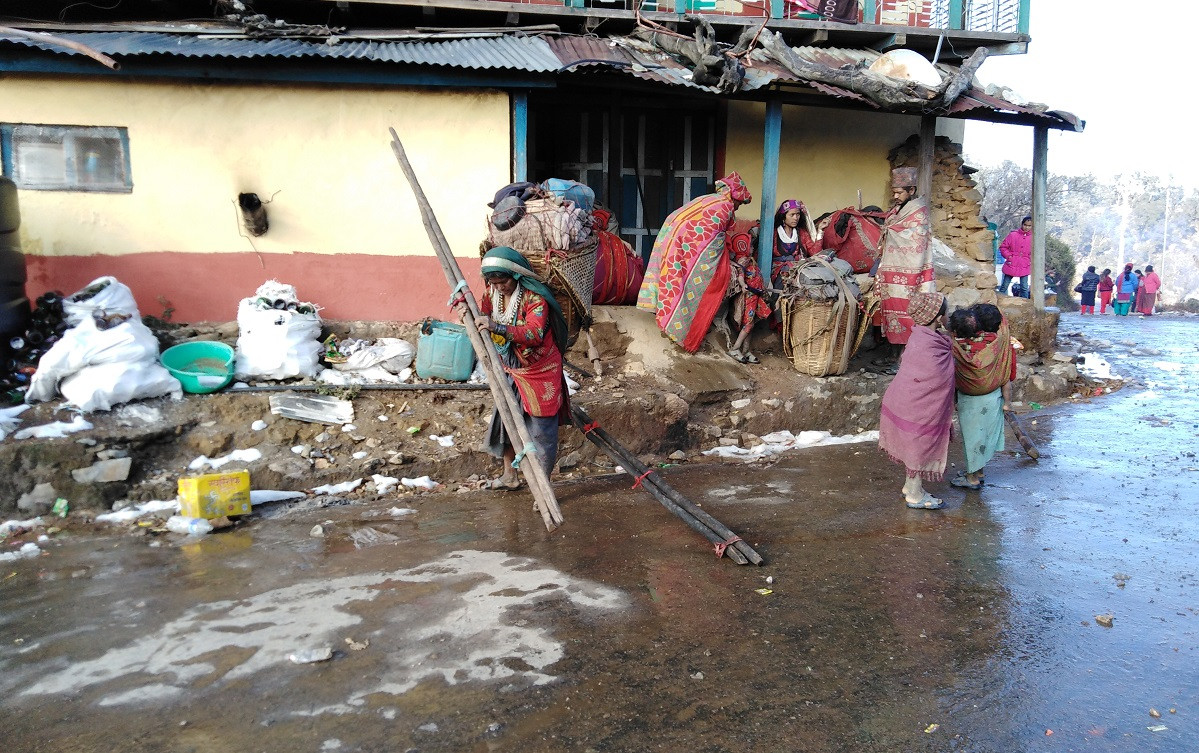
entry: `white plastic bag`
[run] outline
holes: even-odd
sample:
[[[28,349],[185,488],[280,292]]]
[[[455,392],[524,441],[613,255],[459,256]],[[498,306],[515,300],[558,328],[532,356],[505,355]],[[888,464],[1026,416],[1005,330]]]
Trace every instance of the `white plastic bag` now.
[[[339,371],[361,371],[378,365],[392,374],[397,374],[412,364],[416,352],[411,344],[404,340],[395,338],[380,338],[372,345],[366,346],[352,353],[344,363],[333,364],[333,368]]]
[[[178,381],[157,364],[158,342],[153,333],[136,317],[102,330],[98,328],[95,320],[89,316],[67,331],[41,358],[26,395],[26,403],[52,400],[57,396],[61,383],[71,377],[77,377],[73,382],[72,394],[78,399],[67,398],[73,403],[100,406],[104,410],[129,399],[149,397],[170,393],[181,394],[182,388]],[[122,367],[95,372],[93,384],[85,372],[90,368],[103,365]],[[127,385],[116,384],[124,368],[133,382]]]
[[[313,377],[319,372],[318,361],[323,348],[319,341],[321,322],[319,314],[275,309],[259,309],[254,304],[256,297],[243,299],[239,304],[237,317],[239,332],[236,349],[236,376],[242,379],[256,377],[271,379],[283,379],[300,376]]]
[[[63,300],[63,311],[66,322],[73,327],[97,313],[107,316],[112,315],[121,315],[140,320],[140,315],[132,291],[114,277],[106,276],[94,280],[86,286]],[[80,300],[87,290],[103,285],[104,288],[85,300]]]

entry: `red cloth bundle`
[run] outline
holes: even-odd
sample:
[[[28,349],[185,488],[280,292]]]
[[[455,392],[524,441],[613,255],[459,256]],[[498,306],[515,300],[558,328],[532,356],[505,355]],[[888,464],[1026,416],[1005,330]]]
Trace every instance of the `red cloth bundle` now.
[[[870,271],[878,254],[878,246],[882,231],[881,226],[870,218],[882,218],[881,214],[861,211],[851,207],[832,212],[823,235],[823,247],[836,251],[836,256],[850,264],[856,274]]]
[[[595,277],[592,300],[593,305],[630,305],[636,303],[644,275],[645,265],[641,257],[635,253],[631,246],[614,233],[598,229],[594,231],[598,239]],[[610,214],[607,210],[597,209],[592,214],[596,228],[607,227]]]

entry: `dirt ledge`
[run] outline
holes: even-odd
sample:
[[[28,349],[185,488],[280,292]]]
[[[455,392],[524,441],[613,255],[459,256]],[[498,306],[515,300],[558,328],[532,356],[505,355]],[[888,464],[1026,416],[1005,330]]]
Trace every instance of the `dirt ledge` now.
[[[304,490],[377,474],[413,478],[426,475],[452,489],[498,472],[498,462],[477,449],[492,411],[489,391],[370,390],[354,396],[354,431],[271,415],[268,392],[187,395],[181,400],[160,398],[87,415],[95,428],[61,439],[0,441],[0,517],[26,517],[43,513],[47,504],[16,504],[38,484],[48,483],[77,510],[105,510],[133,502],[173,498],[177,480],[197,456],[219,457],[235,449],[258,448],[263,458],[248,464],[255,489]],[[868,363],[882,352],[859,352],[845,375],[818,379],[798,373],[780,351],[777,336],[764,329],[755,335],[752,351],[762,359],[759,365],[739,365],[726,356],[716,334],[694,356],[683,352],[660,336],[649,317],[630,308],[597,309],[593,335],[602,356],[603,376],[586,376],[571,368],[581,386],[574,399],[616,439],[649,464],[669,462],[719,462],[700,453],[721,443],[753,447],[761,436],[777,430],[820,430],[843,436],[877,428],[879,404],[890,377],[870,372]],[[1022,356],[1013,398],[1046,404],[1103,386],[1079,376],[1069,342],[1053,351]],[[611,472],[613,464],[572,427],[563,427],[556,479],[564,480]],[[415,343],[418,323],[340,322],[328,324],[328,331],[363,338],[398,336]],[[101,483],[78,483],[70,472],[114,455],[133,458],[129,478]],[[194,339],[235,340],[235,323],[172,327],[159,332],[164,345]],[[72,418],[59,401],[35,406],[21,415],[23,427]],[[569,364],[590,370],[584,343],[576,343],[567,356]],[[431,436],[454,436],[454,446],[443,449]],[[373,485],[367,482],[352,494],[374,498]],[[251,428],[257,419],[267,423],[263,430]]]

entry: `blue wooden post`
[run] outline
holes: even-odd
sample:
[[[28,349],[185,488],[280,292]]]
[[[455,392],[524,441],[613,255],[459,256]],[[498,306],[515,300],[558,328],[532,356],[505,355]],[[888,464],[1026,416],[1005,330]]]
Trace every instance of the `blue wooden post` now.
[[[963,0],[950,0],[949,5],[949,11],[948,28],[955,30],[960,30],[964,28]]]
[[[513,142],[512,155],[512,176],[513,182],[522,182],[528,180],[528,91],[517,91],[512,93],[512,138]]]
[[[769,280],[772,260],[774,231],[773,224],[779,166],[779,157],[781,138],[782,104],[778,99],[771,99],[766,104],[763,150],[763,171],[758,248],[758,263],[764,279]]]
[[[862,22],[866,24],[877,24],[877,0],[864,0]]]
[[[1018,31],[1023,34],[1029,34],[1030,22],[1029,16],[1030,14],[1031,0],[1020,0],[1019,8]]]
[[[783,0],[770,0],[770,17],[773,19],[778,19],[783,17]]]
[[[680,15],[684,15],[687,11],[687,0],[675,0],[675,11]]]

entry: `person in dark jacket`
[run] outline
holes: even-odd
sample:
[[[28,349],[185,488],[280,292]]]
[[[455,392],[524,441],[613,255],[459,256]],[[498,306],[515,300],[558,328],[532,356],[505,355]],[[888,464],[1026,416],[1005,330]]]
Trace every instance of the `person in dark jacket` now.
[[[1081,295],[1081,313],[1094,315],[1094,310],[1096,293],[1100,282],[1100,276],[1096,272],[1096,267],[1092,265],[1084,273],[1080,282],[1076,289]]]

